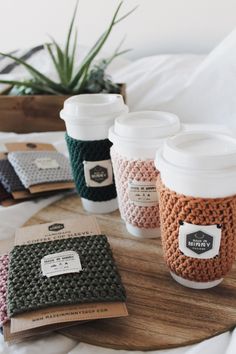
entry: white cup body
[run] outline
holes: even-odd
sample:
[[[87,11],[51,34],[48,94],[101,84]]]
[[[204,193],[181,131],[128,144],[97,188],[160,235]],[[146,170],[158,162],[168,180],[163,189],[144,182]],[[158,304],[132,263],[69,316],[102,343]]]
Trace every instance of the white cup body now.
[[[165,186],[178,194],[195,198],[224,198],[236,195],[236,139],[229,135],[225,135],[215,132],[208,133],[198,130],[194,131],[184,132],[166,140],[163,147],[156,153],[155,165],[160,171],[162,181]],[[211,288],[219,284],[223,279],[218,279],[206,282],[199,282],[186,279],[171,272],[173,279],[182,285],[194,289],[206,289]]]
[[[180,125],[178,117],[168,112],[162,112],[144,111],[142,112],[134,112],[126,114],[117,118],[113,126],[109,130],[109,138],[113,145],[112,150],[116,153],[113,155],[119,154],[126,161],[134,160],[147,162],[154,161],[156,151],[163,143],[165,137],[170,136],[179,131]],[[160,228],[144,228],[136,226],[129,222],[123,217],[126,223],[126,227],[129,233],[134,236],[144,238],[154,238],[160,236]],[[119,197],[119,190],[122,190],[121,194],[125,193],[127,186],[122,186],[118,188],[118,201],[122,216],[123,215],[121,202],[122,196]],[[115,178],[117,187],[121,183],[116,173],[116,168],[114,168]],[[113,167],[117,163],[113,157]]]
[[[64,108],[60,111],[60,116],[65,122],[67,134],[72,138],[77,140],[88,141],[103,140],[108,138],[108,132],[116,117],[128,112],[128,106],[124,104],[122,96],[115,94],[81,94],[83,95],[72,96],[64,102]],[[107,213],[112,212],[118,208],[117,197],[111,200],[99,202],[82,198],[82,204],[85,210],[92,213]]]

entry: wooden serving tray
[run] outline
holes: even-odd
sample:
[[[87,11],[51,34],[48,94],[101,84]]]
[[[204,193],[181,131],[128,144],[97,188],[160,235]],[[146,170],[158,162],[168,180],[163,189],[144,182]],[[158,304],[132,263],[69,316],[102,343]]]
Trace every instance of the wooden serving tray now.
[[[233,328],[236,323],[236,267],[218,287],[206,290],[194,290],[185,288],[173,281],[163,260],[160,239],[152,240],[144,240],[130,236],[126,231],[124,223],[120,218],[119,211],[110,214],[96,215],[101,229],[108,237],[126,289],[128,298],[127,303],[129,316],[124,318],[99,320],[61,330],[60,333],[80,341],[95,345],[117,349],[136,350],[151,350],[183,346],[198,342]],[[83,211],[79,197],[74,195],[65,198],[40,211],[25,224],[30,225],[68,218],[75,217],[79,214],[87,214]]]

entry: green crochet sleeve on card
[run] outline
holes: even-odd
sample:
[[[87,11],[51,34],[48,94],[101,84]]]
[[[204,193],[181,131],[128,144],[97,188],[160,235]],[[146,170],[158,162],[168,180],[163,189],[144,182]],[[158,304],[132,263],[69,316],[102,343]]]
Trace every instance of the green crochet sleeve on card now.
[[[52,306],[97,302],[124,301],[126,297],[124,288],[112,255],[112,251],[105,235],[90,236],[59,240],[28,245],[19,246],[15,246],[10,255],[10,263],[7,300],[8,314],[11,317],[17,314]],[[64,274],[48,278],[42,275],[41,268],[41,259],[46,255],[70,250],[74,251],[79,254],[80,259],[83,270],[79,273]]]

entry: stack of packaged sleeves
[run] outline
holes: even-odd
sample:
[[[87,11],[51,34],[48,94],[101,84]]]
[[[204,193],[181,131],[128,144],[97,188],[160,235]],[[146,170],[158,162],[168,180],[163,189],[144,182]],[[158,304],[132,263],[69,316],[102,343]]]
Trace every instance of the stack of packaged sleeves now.
[[[91,216],[79,216],[78,218],[22,228],[16,231],[14,246],[9,247],[8,251],[0,256],[0,323],[5,340],[9,343],[14,343],[38,336],[70,326],[79,325],[86,321],[104,318],[127,316],[128,314],[125,302],[126,298],[126,292],[117,268],[107,236],[102,235],[95,218]]]
[[[0,153],[0,205],[4,206],[8,206],[27,199],[45,196],[49,196],[63,190],[74,189],[74,183],[69,160],[55,149],[53,145],[41,143],[9,143],[5,144],[7,152]]]

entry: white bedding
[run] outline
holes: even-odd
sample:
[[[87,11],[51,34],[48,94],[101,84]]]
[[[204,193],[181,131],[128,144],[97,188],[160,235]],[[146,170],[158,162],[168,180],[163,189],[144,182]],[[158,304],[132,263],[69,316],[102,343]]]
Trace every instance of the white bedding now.
[[[118,70],[113,71],[114,76],[117,80],[126,82],[127,86],[128,100],[131,110],[152,109],[157,108],[161,103],[169,101],[181,91],[196,68],[201,64],[204,59],[202,56],[190,55],[162,55],[141,59],[131,63],[126,63],[123,67]],[[56,333],[38,340],[37,340],[7,347],[0,335],[0,353],[9,354],[34,354],[38,353],[51,354],[74,354],[78,353],[83,354],[109,354],[115,352],[114,350],[99,348],[77,342]],[[12,237],[16,228],[20,227],[26,220],[39,210],[59,198],[63,197],[63,193],[58,196],[36,201],[30,201],[6,208],[0,207],[0,239]],[[230,333],[228,332],[199,344],[183,348],[157,351],[151,353],[186,354],[234,354],[236,351],[236,331]],[[0,144],[11,141],[30,141],[53,142],[59,151],[66,153],[66,149],[63,133],[47,133],[24,135],[18,135],[11,133],[0,133]],[[129,352],[121,351],[122,354]]]

